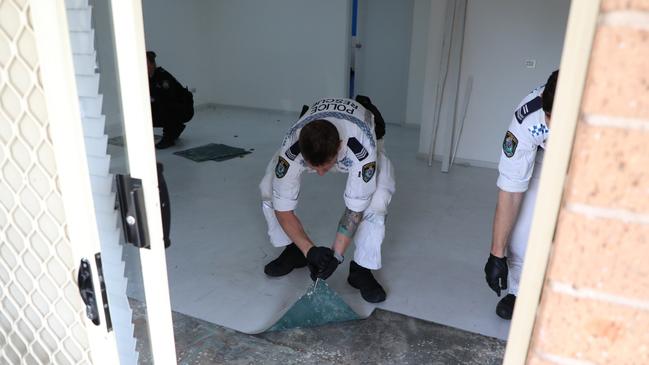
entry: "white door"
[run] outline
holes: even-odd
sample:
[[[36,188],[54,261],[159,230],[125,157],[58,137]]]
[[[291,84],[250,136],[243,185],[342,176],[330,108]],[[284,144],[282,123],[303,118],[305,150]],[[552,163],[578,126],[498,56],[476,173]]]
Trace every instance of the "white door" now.
[[[131,227],[131,213],[135,213],[137,230],[130,232],[139,236],[139,246],[128,244],[124,247],[124,256],[126,263],[127,293],[134,317],[146,322],[146,332],[137,338],[140,361],[158,364],[176,364],[176,355],[173,334],[159,196],[146,60],[142,9],[140,1],[111,0],[108,5],[103,1],[96,1],[98,10],[100,4],[108,8],[106,12],[95,11],[96,24],[103,17],[107,18],[106,24],[113,26],[101,31],[111,33],[113,37],[98,37],[97,51],[105,56],[99,59],[99,70],[106,75],[106,84],[114,83],[116,91],[114,95],[116,116],[106,119],[106,130],[111,137],[122,137],[122,145],[109,145],[111,160],[110,174],[122,174],[136,180],[133,199],[142,199],[139,210],[129,211],[124,227]],[[114,44],[114,53],[102,51]],[[110,77],[109,66],[112,62],[115,72]],[[108,94],[112,88],[99,88]],[[129,241],[138,240],[131,234]],[[142,333],[144,329],[135,328],[136,332]],[[115,135],[115,131],[122,132]]]
[[[117,363],[115,340],[111,327],[98,273],[99,243],[92,206],[79,114],[67,42],[64,8],[51,1],[1,1],[0,7],[0,153],[0,278],[0,364],[66,364]]]
[[[400,124],[405,122],[406,114],[406,101],[412,24],[413,0],[358,0],[357,31],[355,42],[354,68],[355,74],[355,93],[368,96],[381,112],[386,122]]]
[[[87,0],[60,0],[52,1],[32,0],[32,8],[46,101],[52,120],[51,129],[60,170],[62,195],[75,197],[64,199],[76,258],[86,258],[99,306],[99,322],[86,326],[93,362],[131,364],[142,362],[161,364],[176,364],[160,211],[147,80],[141,5],[139,1],[121,1],[101,2],[108,10],[93,14]],[[136,186],[126,192],[125,196],[134,196],[139,203],[124,215],[125,227],[137,227],[138,239],[123,239],[119,226],[122,216],[115,209],[116,193],[113,182],[116,174],[122,174],[136,181]],[[108,138],[107,131],[118,131],[122,142],[120,148],[106,148]],[[102,32],[110,41],[97,42],[92,23],[109,24]],[[103,92],[114,101],[109,114],[103,109]],[[125,272],[124,257],[131,266]],[[108,65],[119,71],[110,74]],[[138,243],[138,247],[128,243]]]
[[[0,46],[3,50],[0,65],[2,104],[0,108],[0,124],[2,131],[0,161],[3,172],[0,206],[2,241],[0,248],[0,296],[2,301],[0,315],[0,363],[15,364],[82,364],[119,363],[117,349],[102,272],[103,265],[83,138],[78,96],[76,91],[65,11],[62,1],[34,1],[5,2],[0,3]]]

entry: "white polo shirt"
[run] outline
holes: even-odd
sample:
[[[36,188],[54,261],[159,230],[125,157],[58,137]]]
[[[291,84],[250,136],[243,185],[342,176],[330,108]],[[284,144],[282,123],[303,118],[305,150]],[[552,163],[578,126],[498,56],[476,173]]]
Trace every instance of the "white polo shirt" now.
[[[310,122],[319,119],[330,121],[337,129],[341,140],[341,146],[337,158],[336,163],[331,170],[340,172],[349,173],[344,194],[344,200],[346,207],[355,212],[362,212],[369,206],[372,195],[376,191],[377,145],[374,127],[373,114],[359,103],[351,99],[337,98],[326,98],[318,101],[311,106],[308,112],[297,121],[289,130],[285,137],[277,158],[272,184],[273,192],[273,208],[278,211],[292,211],[297,206],[300,187],[301,174],[305,171],[310,172],[316,171],[308,167],[301,154],[298,141],[301,129]]]
[[[541,95],[544,89],[544,85],[537,88],[525,97],[516,110],[514,116],[503,141],[500,160],[498,168],[499,174],[497,185],[501,190],[511,192],[526,192],[535,167],[542,162],[543,152],[549,131],[545,121],[545,114],[542,108],[542,102]]]

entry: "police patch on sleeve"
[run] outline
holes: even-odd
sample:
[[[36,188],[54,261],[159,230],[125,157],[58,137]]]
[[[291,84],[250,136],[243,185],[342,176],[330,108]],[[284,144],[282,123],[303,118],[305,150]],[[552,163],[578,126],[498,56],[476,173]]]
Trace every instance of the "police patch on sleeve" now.
[[[376,162],[370,162],[362,166],[362,177],[363,179],[366,183],[370,181],[374,175],[376,170]]]
[[[283,157],[279,156],[278,158],[278,162],[275,168],[275,174],[277,178],[283,178],[286,174],[290,166],[289,164]]]
[[[515,153],[517,147],[518,141],[516,137],[512,132],[508,131],[507,132],[503,142],[503,151],[506,157],[511,158]]]

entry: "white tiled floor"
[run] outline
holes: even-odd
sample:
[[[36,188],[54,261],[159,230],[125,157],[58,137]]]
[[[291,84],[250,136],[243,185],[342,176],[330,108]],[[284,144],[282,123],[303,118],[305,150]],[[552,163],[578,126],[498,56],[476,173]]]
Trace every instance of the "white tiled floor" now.
[[[260,332],[276,321],[281,313],[303,294],[310,283],[306,269],[296,270],[284,278],[272,279],[264,275],[263,266],[281,252],[267,241],[265,221],[261,212],[258,185],[270,157],[279,146],[284,133],[296,118],[296,114],[226,107],[198,112],[190,123],[177,146],[157,152],[158,160],[165,164],[165,175],[171,196],[172,218],[172,247],[166,250],[172,306],[174,310],[247,333]],[[484,282],[483,266],[488,255],[493,211],[495,205],[497,172],[491,169],[454,166],[448,174],[440,173],[438,163],[430,169],[425,162],[416,158],[419,130],[389,125],[386,137],[386,151],[396,167],[397,191],[392,200],[387,221],[387,235],[383,247],[383,268],[375,275],[388,291],[388,300],[377,307],[415,317],[503,339],[507,336],[509,322],[496,317],[494,309],[498,299]],[[343,208],[342,193],[346,176],[341,174],[328,174],[322,177],[310,173],[303,180],[298,214],[311,237],[321,245],[330,245]],[[226,161],[197,163],[172,154],[176,151],[210,143],[221,143],[254,150],[251,155]],[[339,293],[352,308],[362,315],[369,315],[374,307],[363,301],[358,292],[345,282],[349,266],[345,262],[329,280],[330,286]],[[353,248],[349,248],[347,257],[352,258]]]

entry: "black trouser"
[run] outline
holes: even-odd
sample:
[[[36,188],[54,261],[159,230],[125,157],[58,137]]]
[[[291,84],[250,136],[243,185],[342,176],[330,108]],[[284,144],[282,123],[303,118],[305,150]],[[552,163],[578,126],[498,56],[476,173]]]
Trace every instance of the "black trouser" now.
[[[159,127],[163,128],[163,137],[169,139],[173,140],[177,139],[185,128],[184,124],[190,119],[183,115],[182,110],[182,106],[178,105],[171,105],[154,102],[151,105],[153,123],[153,127]]]

